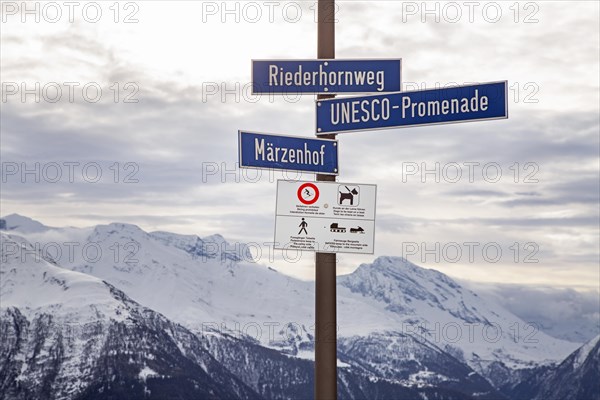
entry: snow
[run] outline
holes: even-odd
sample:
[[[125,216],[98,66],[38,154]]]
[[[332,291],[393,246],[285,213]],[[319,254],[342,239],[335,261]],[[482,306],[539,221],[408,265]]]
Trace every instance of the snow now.
[[[315,358],[314,351],[300,350],[299,350],[295,356],[297,358],[309,360],[314,361],[314,356]],[[338,361],[338,365],[340,363],[339,359]]]
[[[338,277],[338,281],[346,288],[368,300],[380,310],[386,310],[387,322],[395,325],[395,329],[418,336],[431,342],[441,348],[450,346],[461,350],[470,366],[478,370],[483,359],[487,363],[494,361],[500,361],[513,368],[520,368],[562,360],[579,345],[556,339],[538,331],[533,335],[523,329],[528,325],[513,314],[494,303],[486,301],[481,297],[463,287],[438,271],[421,268],[399,257],[379,257],[371,264],[363,264],[354,273],[344,276]],[[521,327],[515,341],[514,326]]]
[[[69,344],[64,349],[64,358],[60,367],[59,380],[66,382],[61,390],[64,395],[56,398],[71,398],[90,382],[86,374],[91,370],[95,358],[84,355],[99,354],[104,343],[111,321],[126,321],[131,318],[130,307],[138,307],[132,303],[125,303],[119,294],[106,283],[96,277],[62,268],[44,259],[37,248],[21,236],[12,234],[12,229],[10,234],[0,232],[2,264],[0,262],[0,314],[11,313],[10,307],[15,307],[30,321],[40,321],[48,330],[36,356],[39,363],[47,362],[56,352],[54,344],[58,338],[65,338]],[[22,368],[18,379],[31,379],[33,372]],[[79,376],[85,377],[80,379],[73,378]],[[89,340],[91,331],[93,339]]]
[[[314,361],[314,351],[301,350],[300,349],[294,357],[307,360]],[[351,367],[351,365],[342,361],[339,359],[337,359],[337,366],[341,368],[347,368]]]
[[[33,246],[23,238],[19,236],[0,233],[2,244],[2,262],[0,266],[0,295],[2,308],[17,307],[27,316],[35,315],[41,311],[62,315],[65,319],[63,323],[76,325],[98,321],[98,312],[114,320],[124,320],[128,314],[119,301],[113,297],[108,286],[99,279],[92,276],[64,269],[51,264],[41,257]],[[11,250],[19,248],[17,252]]]
[[[155,377],[160,375],[155,371],[147,366],[143,367],[145,368],[142,368],[137,377],[145,382],[149,377]]]
[[[576,356],[573,362],[573,368],[576,369],[580,367],[585,361],[588,357],[593,349],[600,341],[600,334],[593,339],[584,344],[581,348],[577,351]]]
[[[411,386],[423,387],[428,386],[432,386],[432,382],[435,383],[449,380],[449,378],[443,375],[434,373],[435,372],[423,370],[413,374],[410,374],[407,383]]]

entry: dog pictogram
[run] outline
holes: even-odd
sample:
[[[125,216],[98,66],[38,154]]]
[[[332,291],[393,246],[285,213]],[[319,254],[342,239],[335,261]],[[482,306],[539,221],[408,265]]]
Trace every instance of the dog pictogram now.
[[[340,190],[339,191],[339,199],[338,203],[341,205],[344,205],[344,201],[347,200],[349,201],[349,205],[358,205],[358,198],[359,194],[358,187],[352,187],[352,189],[347,186],[343,187],[347,190],[344,192]]]

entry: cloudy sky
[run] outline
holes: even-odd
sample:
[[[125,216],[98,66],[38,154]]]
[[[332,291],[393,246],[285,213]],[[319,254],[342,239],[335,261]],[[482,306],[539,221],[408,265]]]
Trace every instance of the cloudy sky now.
[[[237,170],[237,129],[305,136],[314,136],[314,97],[251,96],[249,88],[251,59],[316,58],[315,4],[311,1],[271,2],[190,2],[137,1],[133,2],[80,2],[71,8],[62,3],[32,2],[29,15],[18,2],[2,2],[1,57],[2,104],[1,149],[2,168],[1,215],[19,213],[53,226],[86,226],[117,221],[136,224],[148,231],[163,230],[204,236],[219,232],[232,242],[255,242],[254,255],[285,273],[307,280],[314,276],[314,254],[306,253],[296,262],[286,262],[281,253],[270,250],[274,225],[276,179],[311,179],[315,176]],[[403,89],[409,90],[475,82],[509,80],[509,120],[340,134],[340,181],[378,184],[375,256],[339,255],[338,273],[347,273],[378,255],[397,255],[464,280],[584,290],[599,290],[599,245],[599,2],[427,2],[375,1],[339,1],[336,13],[336,58],[403,58]]]

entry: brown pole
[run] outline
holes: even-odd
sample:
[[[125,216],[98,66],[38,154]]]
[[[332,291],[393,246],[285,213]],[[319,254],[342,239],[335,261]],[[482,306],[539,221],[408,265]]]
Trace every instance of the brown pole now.
[[[336,254],[316,252],[315,293],[315,400],[337,400],[337,360],[336,337],[337,333],[336,310]],[[335,59],[335,0],[318,0],[318,59]],[[316,181],[335,181],[335,175],[327,175],[317,174]],[[323,99],[335,97],[332,95],[318,95],[316,99]],[[324,138],[335,139],[335,134],[320,136]]]

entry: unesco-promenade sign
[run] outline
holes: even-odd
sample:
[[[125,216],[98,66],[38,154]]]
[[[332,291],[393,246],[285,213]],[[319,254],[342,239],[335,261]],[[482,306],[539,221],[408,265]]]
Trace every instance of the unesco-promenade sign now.
[[[502,81],[457,87],[367,96],[324,99],[316,102],[316,125],[317,135],[323,134],[383,129],[473,121],[503,119],[508,117],[507,96],[507,81]]]

